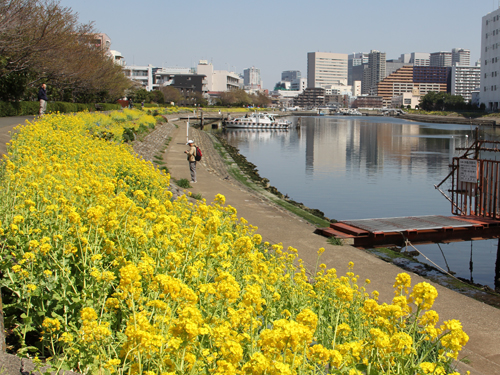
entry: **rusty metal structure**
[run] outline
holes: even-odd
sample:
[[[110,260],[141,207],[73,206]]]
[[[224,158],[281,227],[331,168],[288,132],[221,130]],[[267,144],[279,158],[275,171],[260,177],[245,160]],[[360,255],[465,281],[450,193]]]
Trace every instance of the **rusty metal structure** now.
[[[500,152],[500,141],[480,140],[477,127],[476,127],[476,134],[474,143],[469,148],[460,148],[456,149],[465,151],[462,156],[453,158],[452,169],[448,175],[440,184],[434,186],[452,203],[452,214],[460,216],[470,216],[496,219],[500,219],[500,162],[495,160],[488,160],[479,158],[482,152]],[[442,184],[451,178],[452,188],[448,191],[451,197],[441,190]]]

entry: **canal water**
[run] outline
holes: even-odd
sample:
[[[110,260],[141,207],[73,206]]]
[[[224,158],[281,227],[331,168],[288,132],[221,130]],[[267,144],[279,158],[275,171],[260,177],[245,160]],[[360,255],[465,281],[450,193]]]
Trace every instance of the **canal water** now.
[[[463,154],[455,149],[470,145],[474,137],[474,129],[468,125],[418,123],[390,117],[317,116],[311,117],[291,118],[294,125],[290,130],[236,130],[226,129],[224,133],[229,143],[238,148],[248,161],[256,165],[261,177],[266,178],[282,193],[311,208],[321,209],[328,218],[339,220],[430,215],[442,215],[451,216],[451,203],[433,186],[438,184],[448,175],[451,158]],[[494,274],[498,240],[479,241],[434,245],[418,245],[418,250],[442,268],[452,270],[457,276],[494,288]],[[481,137],[500,139],[500,131],[489,127],[480,128]],[[445,193],[450,186],[445,183],[441,188]],[[429,263],[423,256],[418,256],[420,262]]]

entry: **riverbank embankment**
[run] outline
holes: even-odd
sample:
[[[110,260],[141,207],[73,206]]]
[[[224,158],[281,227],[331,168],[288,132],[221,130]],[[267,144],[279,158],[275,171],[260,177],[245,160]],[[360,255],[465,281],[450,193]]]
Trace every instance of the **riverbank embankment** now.
[[[396,117],[401,118],[408,120],[419,122],[437,123],[450,124],[460,124],[478,126],[495,126],[500,124],[500,118],[494,117],[477,118],[454,116],[441,116],[431,115],[409,114],[401,114]]]

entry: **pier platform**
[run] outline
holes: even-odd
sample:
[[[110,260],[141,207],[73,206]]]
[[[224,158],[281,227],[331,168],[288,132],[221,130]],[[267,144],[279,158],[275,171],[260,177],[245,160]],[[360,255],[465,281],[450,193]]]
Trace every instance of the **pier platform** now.
[[[492,219],[473,216],[448,216],[432,215],[430,216],[402,217],[367,219],[340,221],[332,224],[327,228],[319,228],[314,232],[329,237],[335,237],[341,239],[358,248],[372,248],[377,247],[404,246],[407,240],[414,244],[443,243],[500,238],[500,221]]]

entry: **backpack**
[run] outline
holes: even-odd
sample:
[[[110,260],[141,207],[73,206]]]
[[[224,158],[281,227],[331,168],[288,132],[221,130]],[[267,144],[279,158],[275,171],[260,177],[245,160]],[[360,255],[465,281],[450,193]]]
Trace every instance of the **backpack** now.
[[[200,148],[198,147],[196,147],[196,152],[195,159],[196,161],[200,161],[202,157],[202,152]]]

